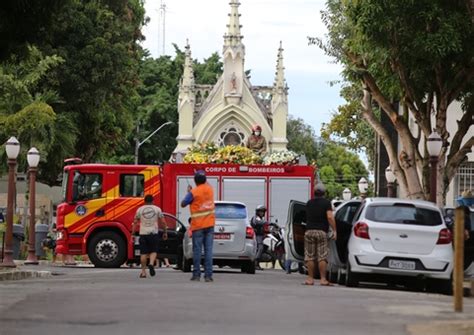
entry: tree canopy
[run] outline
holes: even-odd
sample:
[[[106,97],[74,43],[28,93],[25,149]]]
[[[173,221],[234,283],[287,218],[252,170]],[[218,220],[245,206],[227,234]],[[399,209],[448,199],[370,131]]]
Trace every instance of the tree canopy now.
[[[318,174],[320,179],[326,187],[327,191],[327,197],[332,198],[341,197],[342,192],[345,188],[349,188],[354,195],[358,193],[358,181],[363,177],[368,178],[368,172],[364,164],[356,153],[349,151],[345,146],[338,143],[326,140],[318,139],[315,135],[314,129],[300,118],[295,118],[290,115],[288,119],[287,137],[289,142],[288,149],[305,155],[310,163],[315,162],[318,169]]]
[[[136,89],[139,84],[138,70],[142,53],[139,42],[142,38],[141,28],[145,21],[142,0],[113,0],[91,1],[69,0],[60,1],[50,0],[41,1],[27,0],[18,1],[8,0],[0,3],[0,19],[2,43],[0,54],[0,68],[5,84],[0,87],[0,96],[6,97],[13,91],[16,97],[7,105],[1,105],[0,113],[10,117],[0,132],[0,137],[4,139],[21,131],[20,140],[23,144],[36,146],[47,151],[41,152],[43,160],[40,164],[40,180],[50,184],[56,183],[63,164],[63,159],[71,155],[81,157],[87,161],[103,159],[112,155],[127,138],[133,126],[133,121],[139,99]],[[43,116],[45,122],[34,124],[32,115]],[[29,129],[36,135],[25,138]],[[8,124],[22,125],[12,130]],[[47,145],[44,139],[54,133]],[[23,122],[33,123],[30,129]]]
[[[443,137],[443,147],[440,157],[438,184],[438,202],[442,204],[446,190],[458,167],[474,144],[474,137],[469,130],[473,123],[474,105],[474,38],[473,3],[469,0],[446,1],[442,0],[396,1],[361,0],[355,1],[327,0],[327,9],[323,13],[323,20],[328,29],[327,41],[310,39],[344,66],[343,76],[352,90],[359,90],[362,103],[360,111],[355,113],[363,118],[379,136],[388,152],[392,169],[395,173],[403,195],[414,198],[427,198],[430,192],[428,178],[429,157],[425,147],[426,140],[434,128]],[[454,117],[447,107],[456,100],[462,103],[463,116],[457,122],[457,129],[453,134],[448,134],[447,119]],[[399,136],[399,152],[376,113],[378,108],[388,116]],[[409,118],[414,120],[417,130],[410,127]]]

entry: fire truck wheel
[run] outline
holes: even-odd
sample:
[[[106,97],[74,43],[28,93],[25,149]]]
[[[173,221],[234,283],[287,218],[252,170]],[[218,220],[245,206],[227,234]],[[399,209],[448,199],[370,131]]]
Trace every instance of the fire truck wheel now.
[[[184,257],[183,258],[182,267],[182,271],[185,272],[191,272],[192,259],[189,259],[189,260]]]
[[[91,261],[96,267],[105,268],[118,268],[126,261],[127,257],[126,243],[122,237],[118,233],[112,232],[107,232],[103,231],[93,235],[88,245],[88,255]]]

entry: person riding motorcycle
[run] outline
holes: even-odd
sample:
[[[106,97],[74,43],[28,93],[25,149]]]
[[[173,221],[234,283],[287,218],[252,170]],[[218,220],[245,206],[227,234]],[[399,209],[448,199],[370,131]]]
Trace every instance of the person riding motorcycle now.
[[[266,208],[263,204],[256,207],[256,214],[251,219],[250,223],[254,230],[256,235],[257,249],[257,253],[255,263],[255,268],[258,270],[263,270],[259,264],[263,250],[264,245],[263,242],[265,234],[264,228],[266,223],[267,223],[265,219]]]

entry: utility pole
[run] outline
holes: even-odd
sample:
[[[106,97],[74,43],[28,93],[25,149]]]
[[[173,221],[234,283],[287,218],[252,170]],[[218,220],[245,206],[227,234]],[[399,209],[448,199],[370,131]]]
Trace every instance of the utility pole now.
[[[161,2],[159,10],[159,16],[158,43],[158,53],[159,55],[165,55],[166,35],[166,15],[167,7],[164,1],[165,0],[161,0]],[[160,36],[161,38],[161,47],[160,44]],[[160,53],[160,46],[161,48],[161,54]]]

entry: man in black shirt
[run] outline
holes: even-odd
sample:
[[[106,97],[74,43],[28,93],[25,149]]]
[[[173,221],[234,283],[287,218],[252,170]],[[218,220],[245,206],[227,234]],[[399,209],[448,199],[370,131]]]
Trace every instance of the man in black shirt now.
[[[326,275],[328,252],[328,236],[327,236],[330,224],[333,232],[332,238],[336,241],[336,225],[330,201],[324,198],[325,190],[323,184],[317,184],[314,193],[315,197],[307,202],[306,207],[306,230],[304,239],[305,253],[305,260],[308,270],[308,276],[304,283],[306,285],[314,285],[314,277],[315,263],[317,260],[320,274],[320,285],[325,286],[332,285],[327,279]]]

